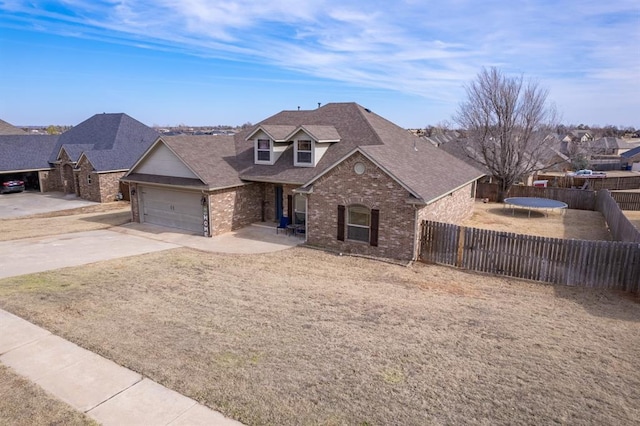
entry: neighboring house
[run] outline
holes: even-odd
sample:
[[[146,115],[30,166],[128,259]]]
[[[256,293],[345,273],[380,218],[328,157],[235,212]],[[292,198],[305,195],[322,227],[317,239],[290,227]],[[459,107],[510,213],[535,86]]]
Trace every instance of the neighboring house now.
[[[594,154],[603,155],[619,155],[629,149],[628,143],[623,140],[619,138],[613,137],[604,137],[594,140],[592,144]]]
[[[589,142],[594,140],[594,138],[590,131],[586,130],[581,130],[577,129],[569,132],[562,140],[566,142],[581,143]]]
[[[108,114],[104,113],[95,115],[60,135],[52,136],[22,134],[0,135],[0,174],[25,180],[29,189],[38,189],[43,192],[58,191],[75,194],[84,199],[97,202],[115,201],[120,194],[128,196],[128,188],[122,188],[119,180],[130,167],[157,138],[159,133],[123,113]],[[3,121],[0,128],[6,128]]]
[[[130,185],[133,220],[185,229],[211,237],[260,221],[279,222],[284,215],[305,237],[307,244],[341,252],[409,260],[416,258],[420,235],[420,222],[425,219],[458,222],[472,214],[476,181],[483,173],[355,103],[332,103],[310,111],[283,111],[234,136],[160,136],[121,180]]]
[[[6,135],[0,135],[0,178],[2,181],[14,179],[24,180],[26,189],[45,191],[49,189],[47,185],[49,181],[49,177],[52,172],[53,168],[48,159],[57,142],[59,136],[30,135],[23,132],[22,134]]]
[[[628,170],[639,171],[640,173],[640,146],[638,146],[625,152],[621,154],[621,162],[623,167]]]
[[[25,135],[28,133],[23,130],[12,125],[0,119],[0,135]]]

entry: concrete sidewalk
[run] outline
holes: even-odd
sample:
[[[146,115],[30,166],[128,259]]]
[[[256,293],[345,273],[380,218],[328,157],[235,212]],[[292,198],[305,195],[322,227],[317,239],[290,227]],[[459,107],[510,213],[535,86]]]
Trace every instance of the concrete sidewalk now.
[[[191,399],[179,394],[89,351],[84,349],[6,311],[0,309],[0,361],[21,375],[30,379],[48,392],[104,425],[207,425],[236,426],[242,424],[204,406]]]

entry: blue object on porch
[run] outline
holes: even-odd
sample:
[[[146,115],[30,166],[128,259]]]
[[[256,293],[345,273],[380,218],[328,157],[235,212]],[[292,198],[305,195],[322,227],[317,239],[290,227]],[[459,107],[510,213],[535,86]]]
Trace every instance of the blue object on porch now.
[[[280,221],[277,227],[277,233],[279,233],[279,230],[282,229],[286,232],[287,232],[289,223],[289,217],[285,216],[281,216]]]

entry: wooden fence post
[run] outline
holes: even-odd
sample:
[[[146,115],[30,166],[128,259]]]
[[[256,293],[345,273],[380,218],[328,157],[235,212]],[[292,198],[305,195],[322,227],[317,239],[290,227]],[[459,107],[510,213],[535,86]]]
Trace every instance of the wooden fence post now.
[[[456,267],[462,267],[463,265],[464,253],[465,239],[465,235],[466,227],[462,226],[459,226],[459,234],[458,245],[457,250]]]

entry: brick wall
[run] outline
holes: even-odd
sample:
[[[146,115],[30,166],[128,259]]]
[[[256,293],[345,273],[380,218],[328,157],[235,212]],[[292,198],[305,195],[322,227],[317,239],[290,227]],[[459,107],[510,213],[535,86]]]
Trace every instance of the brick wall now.
[[[430,220],[447,223],[458,224],[472,215],[473,213],[475,198],[475,191],[476,185],[475,182],[463,187],[441,198],[433,203],[421,208],[418,213],[418,226],[425,220]],[[418,232],[416,236],[416,257],[418,254],[420,233]]]
[[[276,186],[282,186],[283,190],[282,193],[283,201],[282,199],[283,213],[286,217],[288,210],[288,195],[294,195],[293,190],[300,186],[294,185],[288,185],[264,184],[265,217],[265,221],[270,222],[277,222],[275,207],[276,208],[275,202],[276,203],[275,195],[276,191]]]
[[[125,172],[123,171],[118,172],[95,174],[94,176],[98,177],[97,182],[92,179],[92,185],[97,184],[97,189],[99,193],[99,202],[110,202],[115,201],[120,190],[120,183],[119,179],[124,176]]]
[[[332,249],[341,252],[408,260],[413,259],[415,235],[415,207],[407,203],[410,194],[390,177],[359,153],[355,153],[313,184],[313,193],[308,195],[307,227],[307,244]],[[337,240],[337,205],[360,204],[380,211],[378,246],[374,247],[364,242]],[[354,165],[358,162],[365,164],[365,172],[361,175],[355,174]]]
[[[211,235],[217,235],[244,227],[254,222],[261,221],[262,217],[263,199],[265,192],[265,184],[255,183],[239,187],[212,192],[209,197],[210,207]]]
[[[59,171],[55,169],[48,171],[39,171],[40,191],[43,192],[61,191],[61,187]]]
[[[130,183],[129,188],[130,199],[131,205],[132,218],[132,222],[140,223],[140,216],[139,193],[138,195],[139,188],[136,183]]]
[[[475,201],[475,184],[472,183],[457,190],[452,193],[441,198],[437,201],[420,209],[418,216],[419,220],[431,220],[449,223],[458,224],[472,215]]]
[[[93,167],[84,156],[83,159],[79,162],[75,171],[77,184],[78,188],[76,193],[82,198],[90,201],[101,202],[100,198],[99,183],[98,175],[92,172],[93,171]],[[91,180],[89,184],[89,176]]]

